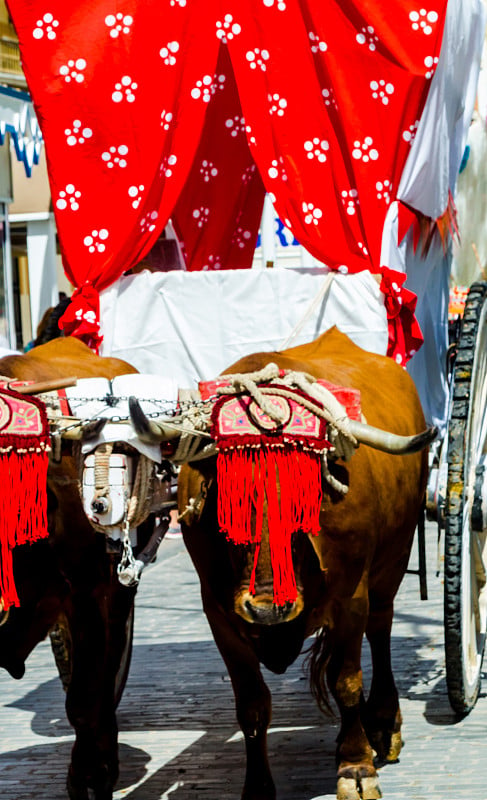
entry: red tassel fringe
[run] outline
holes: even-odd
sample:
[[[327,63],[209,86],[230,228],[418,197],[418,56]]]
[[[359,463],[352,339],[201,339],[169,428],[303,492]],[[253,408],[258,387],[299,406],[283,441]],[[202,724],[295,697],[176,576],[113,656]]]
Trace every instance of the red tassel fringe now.
[[[0,593],[6,610],[12,605],[19,606],[19,600],[15,586],[13,573],[12,550],[14,546],[34,542],[48,535],[47,524],[47,496],[46,487],[48,463],[48,452],[20,453],[12,451],[8,453],[0,453],[0,483],[3,499],[0,517]]]
[[[322,498],[321,462],[319,453],[294,447],[267,448],[267,447],[222,450],[218,456],[218,518],[220,527],[234,544],[245,544],[253,542],[257,545],[254,560],[254,566],[249,589],[255,594],[255,577],[266,503],[274,592],[274,602],[278,605],[296,601],[297,591],[292,558],[292,534],[299,531],[316,535],[320,531],[319,516]],[[255,508],[255,532],[252,536],[252,512]]]

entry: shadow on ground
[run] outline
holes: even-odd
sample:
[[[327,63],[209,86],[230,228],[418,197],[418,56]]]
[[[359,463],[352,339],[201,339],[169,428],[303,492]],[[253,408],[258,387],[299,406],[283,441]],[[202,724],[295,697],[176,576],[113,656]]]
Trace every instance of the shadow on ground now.
[[[244,744],[237,734],[232,688],[222,661],[212,641],[187,643],[139,645],[134,648],[131,670],[125,693],[118,710],[121,772],[116,794],[134,800],[191,800],[203,798],[214,800],[239,800],[244,774]],[[269,754],[280,800],[304,800],[335,795],[336,784],[334,758],[338,720],[323,718],[312,699],[301,656],[285,675],[277,676],[264,672],[273,696],[273,719],[269,742]],[[0,755],[0,769],[2,773],[2,800],[21,800],[14,790],[17,782],[25,782],[26,771],[32,774],[32,792],[38,800],[66,798],[64,786],[71,745],[67,738],[73,734],[64,714],[64,695],[57,679],[53,678],[11,705],[32,713],[31,729],[36,735],[59,740],[29,747]],[[438,659],[425,657],[428,647],[428,638],[406,638],[394,636],[393,655],[400,696],[426,703],[426,719],[434,725],[452,725],[456,719],[449,709],[444,681],[438,678]],[[366,647],[364,657],[364,677],[366,686],[370,680],[370,657]],[[48,786],[48,794],[44,794],[43,776],[53,774],[60,777]]]

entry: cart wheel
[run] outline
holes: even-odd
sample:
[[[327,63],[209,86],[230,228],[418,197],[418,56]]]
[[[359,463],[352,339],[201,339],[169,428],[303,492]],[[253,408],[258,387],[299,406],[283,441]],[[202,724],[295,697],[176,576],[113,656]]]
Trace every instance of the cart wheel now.
[[[445,526],[445,574],[444,597],[446,676],[450,704],[455,712],[464,715],[474,707],[479,693],[482,662],[486,633],[487,609],[487,473],[485,464],[487,444],[487,282],[471,285],[466,303],[453,374],[451,413],[449,424],[447,457],[448,467]]]
[[[67,691],[71,680],[72,659],[71,654],[71,638],[67,619],[62,614],[49,633],[51,645],[58,671],[64,690]],[[115,707],[119,705],[127,681],[130,665],[133,645],[134,623],[134,606],[132,606],[126,622],[126,640],[119,668],[116,676],[114,693]]]

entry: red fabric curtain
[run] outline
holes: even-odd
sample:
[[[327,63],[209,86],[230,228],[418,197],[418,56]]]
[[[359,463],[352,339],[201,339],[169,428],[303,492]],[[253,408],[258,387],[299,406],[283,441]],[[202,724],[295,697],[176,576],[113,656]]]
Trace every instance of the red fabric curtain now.
[[[253,0],[228,4],[241,29],[228,43],[247,126],[250,147],[267,189],[275,199],[276,210],[295,236],[313,255],[331,267],[353,272],[367,268],[379,272],[382,229],[388,205],[394,198],[424,103],[441,45],[446,2],[439,0],[428,1],[427,10],[414,0],[394,0],[390,3],[323,0]]]
[[[252,263],[262,212],[265,189],[247,142],[244,118],[227,47],[221,47],[214,84],[219,87],[209,104],[199,145],[190,174],[172,213],[173,224],[184,249],[188,270],[214,270],[228,268],[249,268]]]
[[[76,288],[88,282],[98,290],[105,288],[143,257],[162,232],[189,173],[199,142],[209,99],[216,91],[213,79],[220,44],[215,35],[215,20],[207,12],[207,0],[191,0],[190,10],[182,0],[150,0],[115,3],[111,0],[83,0],[74,5],[63,1],[15,0],[8,6],[18,34],[25,74],[44,136],[53,204],[66,274]]]
[[[18,33],[24,68],[45,140],[52,196],[66,274],[77,289],[68,328],[73,333],[82,325],[96,343],[97,294],[148,253],[172,214],[187,253],[189,269],[250,266],[265,185],[281,218],[297,238],[316,258],[341,271],[380,270],[381,237],[387,208],[395,196],[440,51],[447,0],[388,0],[279,0],[79,0],[75,5],[62,0],[7,0]]]

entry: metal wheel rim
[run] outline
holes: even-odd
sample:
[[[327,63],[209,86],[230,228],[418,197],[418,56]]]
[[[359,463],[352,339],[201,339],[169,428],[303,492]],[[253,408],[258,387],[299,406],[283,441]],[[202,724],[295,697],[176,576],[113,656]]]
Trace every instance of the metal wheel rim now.
[[[478,325],[478,332],[471,384],[471,402],[475,401],[475,407],[468,417],[465,448],[465,475],[463,520],[461,616],[462,632],[462,647],[465,682],[470,694],[474,691],[481,670],[485,639],[487,612],[487,588],[485,584],[485,571],[483,588],[479,584],[480,572],[485,570],[487,543],[485,532],[479,533],[474,530],[471,523],[472,508],[475,480],[475,470],[482,454],[486,453],[487,432],[487,305],[484,303]]]
[[[445,542],[445,627],[446,673],[449,698],[453,709],[463,716],[473,708],[478,696],[487,621],[487,589],[485,582],[487,559],[487,545],[485,532],[477,533],[471,518],[474,504],[477,465],[482,462],[485,472],[479,475],[480,493],[487,497],[482,485],[486,483],[487,466],[486,461],[487,423],[484,418],[487,414],[487,282],[472,285],[467,300],[453,376],[447,454],[448,470]],[[481,508],[477,497],[476,519],[475,526],[479,528],[478,521],[487,515]]]

